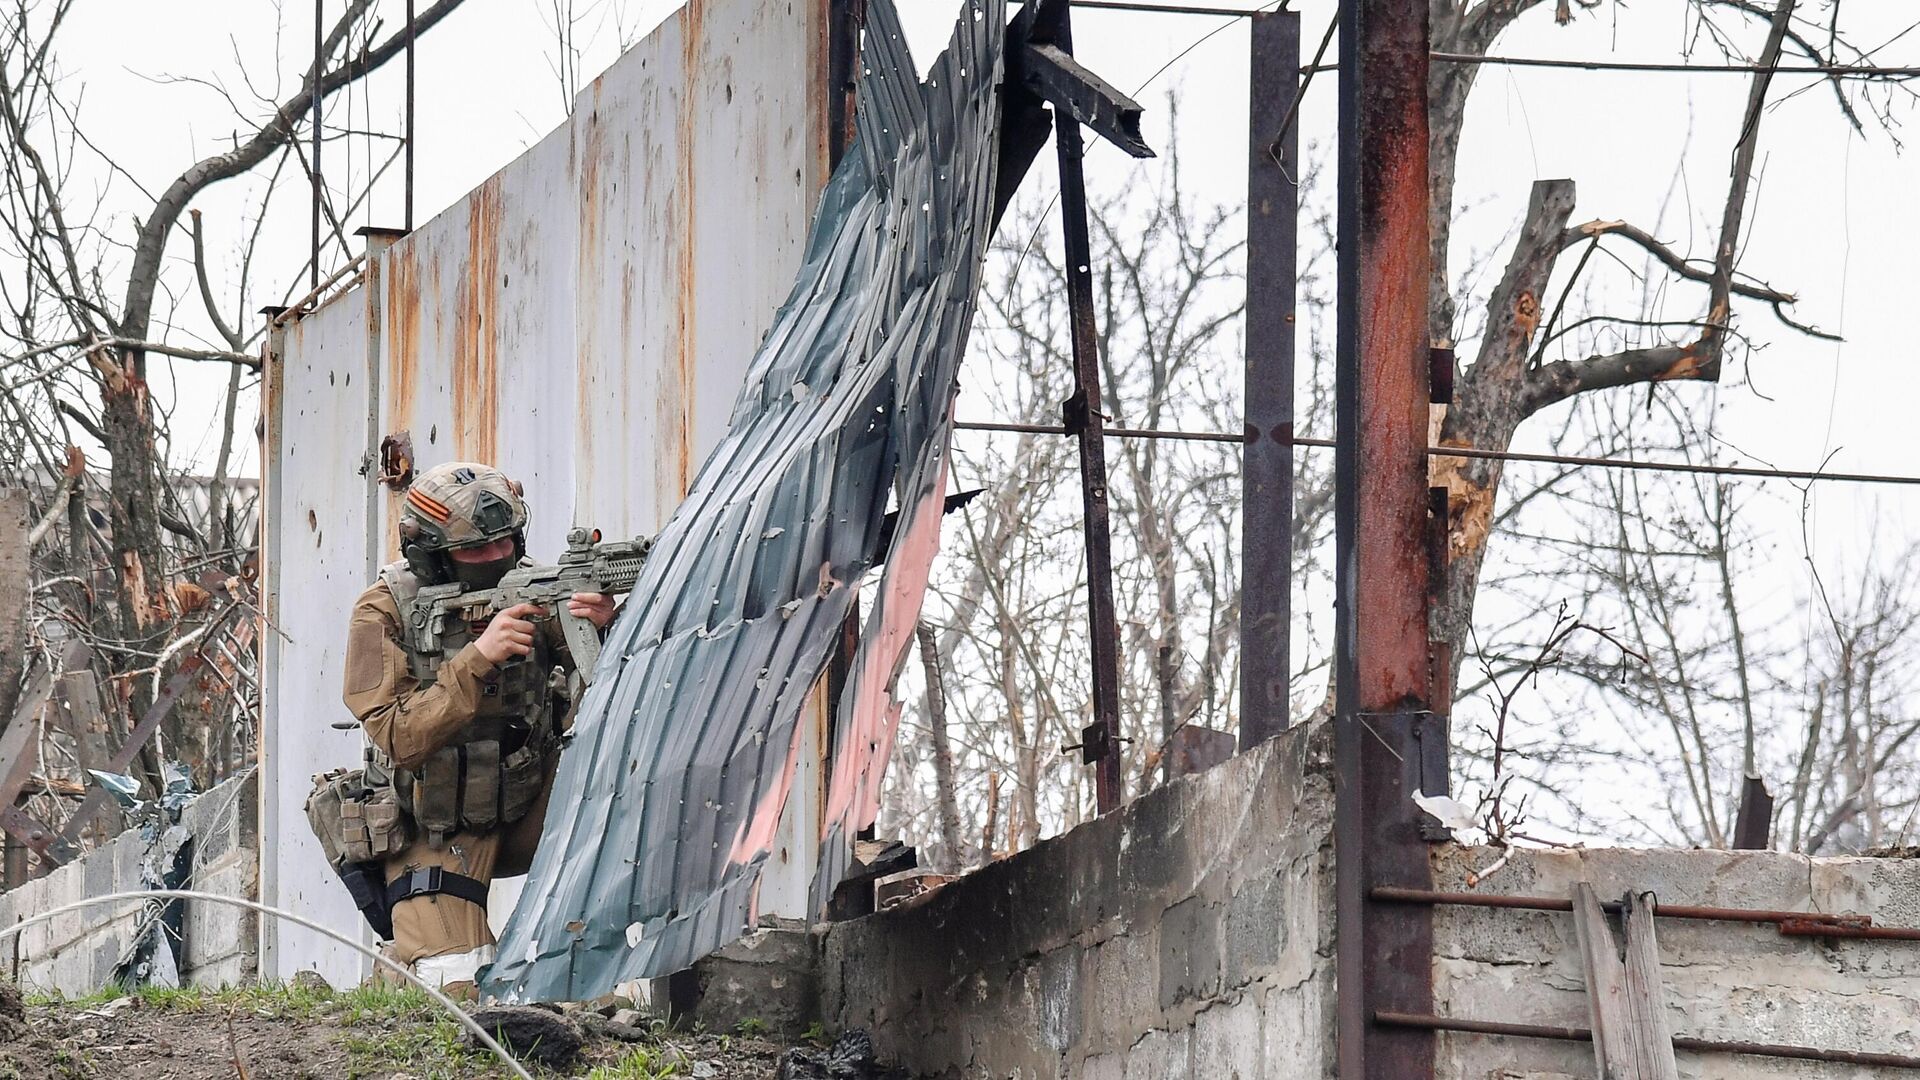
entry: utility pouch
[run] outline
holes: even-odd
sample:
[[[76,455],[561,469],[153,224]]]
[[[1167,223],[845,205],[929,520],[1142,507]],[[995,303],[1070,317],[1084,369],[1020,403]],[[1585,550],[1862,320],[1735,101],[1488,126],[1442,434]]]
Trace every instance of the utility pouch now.
[[[330,863],[336,866],[378,861],[402,851],[410,841],[408,823],[389,787],[369,787],[363,770],[337,770],[315,777],[315,786],[305,805],[311,829],[319,839]]]
[[[314,788],[305,805],[310,825],[329,863],[346,887],[354,903],[382,941],[392,938],[392,924],[386,897],[383,859],[404,849],[410,838],[405,817],[388,787],[368,787],[363,770],[338,770],[315,776]]]

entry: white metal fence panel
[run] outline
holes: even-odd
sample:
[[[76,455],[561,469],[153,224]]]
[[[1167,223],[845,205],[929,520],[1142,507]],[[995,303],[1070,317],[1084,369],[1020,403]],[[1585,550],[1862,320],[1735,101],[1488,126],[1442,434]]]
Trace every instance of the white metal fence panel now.
[[[555,556],[571,524],[597,526],[609,537],[650,534],[664,522],[720,435],[754,349],[790,285],[826,164],[825,6],[772,0],[693,0],[579,94],[571,119],[455,205],[369,260],[366,284],[290,329],[272,384],[269,511],[273,520],[267,593],[288,636],[271,651],[265,738],[269,767],[263,842],[263,897],[346,926],[358,918],[323,863],[300,814],[308,773],[358,760],[359,735],[326,726],[345,715],[339,695],[347,606],[381,564],[398,556],[393,533],[399,494],[378,486],[379,437],[407,431],[418,469],[455,458],[493,461],[525,484],[532,515],[528,547],[537,558]],[[780,837],[785,848],[766,878],[763,911],[800,915],[818,847],[818,760],[806,761]],[[351,526],[330,535],[325,571],[303,553],[305,508],[317,498],[358,509]],[[281,931],[263,959],[262,974],[281,977],[337,959],[317,944]],[[358,363],[350,388],[329,371]],[[325,589],[325,603],[299,599]]]

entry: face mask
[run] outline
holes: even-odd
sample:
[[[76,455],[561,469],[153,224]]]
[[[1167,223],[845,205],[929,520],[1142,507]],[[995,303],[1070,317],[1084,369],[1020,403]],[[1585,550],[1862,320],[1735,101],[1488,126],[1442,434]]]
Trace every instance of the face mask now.
[[[469,589],[492,589],[515,566],[517,559],[511,554],[503,558],[484,563],[469,563],[449,560],[455,580]]]

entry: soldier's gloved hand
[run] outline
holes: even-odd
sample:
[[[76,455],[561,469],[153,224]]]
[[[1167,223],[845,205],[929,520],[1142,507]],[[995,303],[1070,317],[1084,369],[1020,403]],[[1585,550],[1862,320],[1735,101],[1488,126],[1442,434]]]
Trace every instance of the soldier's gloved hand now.
[[[613,597],[604,594],[591,592],[576,592],[567,601],[569,614],[575,617],[587,619],[597,628],[604,629],[611,621],[615,613],[615,601]]]
[[[513,658],[529,655],[532,649],[536,626],[525,616],[537,614],[542,610],[538,604],[522,603],[498,612],[492,619],[475,643],[477,650],[490,662],[497,666]]]

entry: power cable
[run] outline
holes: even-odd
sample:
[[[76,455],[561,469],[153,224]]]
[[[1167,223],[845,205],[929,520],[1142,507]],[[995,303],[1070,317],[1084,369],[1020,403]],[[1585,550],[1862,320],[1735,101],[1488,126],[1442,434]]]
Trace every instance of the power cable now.
[[[1920,485],[1920,475],[1838,472],[1833,471],[1655,461],[1614,457],[1536,453],[1461,446],[1428,446],[1427,456],[1537,463],[1674,473],[1808,481],[1828,481],[1899,485]],[[1246,443],[1246,437],[1227,433],[1107,427],[1104,434],[1117,438],[1163,439],[1222,443]],[[1069,435],[1063,425],[986,422],[955,422],[956,430]],[[1292,446],[1319,449],[1334,448],[1334,439],[1299,436],[1289,440]]]

